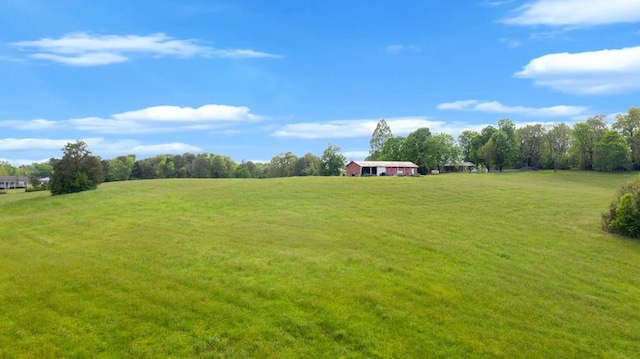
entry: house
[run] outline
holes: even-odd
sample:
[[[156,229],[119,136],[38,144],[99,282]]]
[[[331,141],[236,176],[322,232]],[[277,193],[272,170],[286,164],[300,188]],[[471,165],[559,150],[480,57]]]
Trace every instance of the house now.
[[[444,167],[443,173],[444,172],[471,172],[474,168],[475,170],[476,165],[470,162],[462,161],[464,162],[456,163],[447,163]]]
[[[418,174],[418,166],[411,162],[387,161],[351,161],[346,166],[346,170],[347,176],[390,176],[401,175],[405,176]]]
[[[42,186],[49,183],[50,181],[50,177],[42,177],[44,178],[39,178],[39,185]]]
[[[8,189],[23,188],[27,188],[28,184],[28,177],[14,176],[0,176],[0,189]]]

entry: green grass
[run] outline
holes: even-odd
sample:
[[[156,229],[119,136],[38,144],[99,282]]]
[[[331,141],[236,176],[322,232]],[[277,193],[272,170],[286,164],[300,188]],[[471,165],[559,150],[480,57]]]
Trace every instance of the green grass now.
[[[601,232],[599,215],[605,211],[619,184],[637,175],[570,172],[538,172],[494,174],[429,176],[421,178],[300,178],[257,180],[155,180],[103,184],[95,191],[52,197],[45,193],[12,192],[0,196],[0,358],[94,357],[101,358],[142,357],[284,358],[317,357],[335,358],[568,357],[634,358],[640,353],[640,243]]]

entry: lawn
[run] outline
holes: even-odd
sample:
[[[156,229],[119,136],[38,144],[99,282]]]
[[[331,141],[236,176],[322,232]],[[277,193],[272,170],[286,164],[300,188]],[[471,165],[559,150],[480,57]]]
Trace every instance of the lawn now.
[[[0,197],[0,358],[120,358],[124,357],[295,358],[396,358],[571,357],[634,358],[640,353],[640,241],[623,239],[600,231],[600,214],[605,211],[619,184],[638,175],[573,172],[533,172],[525,173],[443,175],[418,178],[296,178],[257,180],[184,179],[135,181],[103,184],[95,191],[53,197],[43,192],[10,192]]]

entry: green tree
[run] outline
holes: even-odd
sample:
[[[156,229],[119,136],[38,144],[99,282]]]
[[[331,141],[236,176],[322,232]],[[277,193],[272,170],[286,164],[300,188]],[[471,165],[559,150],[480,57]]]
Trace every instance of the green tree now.
[[[341,154],[341,148],[330,143],[329,143],[327,148],[323,152],[320,163],[320,170],[319,172],[321,176],[335,176],[340,175],[344,168],[346,160],[345,156]]]
[[[369,155],[366,160],[374,161],[379,160],[380,153],[382,150],[385,143],[388,139],[393,138],[393,135],[390,128],[385,120],[381,119],[378,123],[374,131],[370,140],[370,148]]]
[[[625,139],[617,132],[613,130],[605,132],[601,140],[594,145],[593,169],[600,171],[608,171],[625,170],[629,168],[631,164],[631,157],[628,145]]]
[[[619,131],[626,140],[630,147],[632,164],[633,164],[633,169],[640,169],[640,108],[629,108],[626,114],[620,114],[616,116],[616,121],[612,124],[612,128]]]
[[[458,137],[458,144],[460,148],[461,152],[462,159],[465,161],[469,161],[475,163],[477,162],[477,155],[476,153],[477,149],[474,149],[472,145],[474,139],[480,135],[476,131],[464,130]]]
[[[518,129],[517,132],[517,137],[519,142],[520,152],[520,165],[533,169],[540,169],[542,166],[542,156],[544,152],[544,143],[546,131],[544,127],[540,124],[533,125],[527,125]]]
[[[584,170],[593,170],[593,165],[595,145],[602,137],[607,129],[606,118],[605,114],[592,117],[588,118],[585,122],[575,124],[573,130],[573,139],[571,149],[572,149],[574,162],[578,167]]]
[[[55,195],[78,192],[87,190],[96,189],[98,185],[104,181],[104,175],[101,163],[98,157],[92,156],[91,152],[87,149],[87,144],[81,140],[74,143],[67,143],[63,149],[63,156],[61,160],[55,162],[53,170],[53,175],[51,179],[51,193]]]
[[[251,161],[242,161],[236,169],[236,173],[235,177],[240,178],[263,178],[264,174],[263,165],[258,163],[255,163]]]
[[[602,215],[602,226],[604,230],[633,238],[640,238],[640,176],[634,180],[625,183],[619,187],[615,198],[611,203],[609,207],[609,211]]]
[[[210,177],[215,178],[230,178],[234,176],[236,169],[237,165],[230,156],[214,155],[212,154],[209,159]]]
[[[496,148],[493,142],[493,137],[478,149],[477,152],[478,159],[486,166],[489,171],[491,170],[492,166],[495,166],[497,159],[497,153]]]
[[[512,167],[518,156],[519,152],[519,148],[517,140],[515,126],[511,120],[507,119],[501,119],[499,122],[499,129],[493,133],[491,137],[495,151],[495,164],[500,172],[506,167]]]
[[[450,164],[459,163],[461,156],[460,148],[456,144],[454,138],[450,135],[445,133],[441,133],[427,138],[427,149],[425,155],[425,162],[429,170],[435,169],[441,171],[446,164]]]
[[[482,129],[479,135],[472,137],[469,150],[469,160],[477,165],[478,164],[483,164],[490,169],[491,164],[493,164],[495,160],[495,147],[493,144],[487,145],[493,135],[497,130],[497,129],[492,126],[487,126]],[[492,162],[485,162],[488,158],[492,160]],[[485,147],[482,152],[482,156],[480,152],[483,147]]]
[[[402,159],[406,161],[410,161],[419,166],[418,171],[422,174],[427,174],[427,166],[425,160],[425,155],[427,151],[427,145],[428,147],[427,139],[431,137],[431,131],[427,128],[418,128],[407,136],[402,147]]]
[[[107,173],[105,179],[106,182],[117,181],[121,181],[128,180],[131,175],[135,161],[135,155],[131,155],[127,156],[119,156],[115,158],[108,161],[108,168]]]
[[[571,141],[571,130],[565,123],[558,123],[550,127],[545,136],[546,141],[549,147],[549,152],[553,160],[553,168],[555,173],[560,168],[563,161],[566,162],[567,156]]]
[[[616,121],[612,124],[612,128],[619,131],[625,139],[629,139],[633,137],[640,129],[640,108],[629,108],[626,114],[618,114],[616,117]]]
[[[319,175],[321,164],[321,159],[317,156],[311,153],[307,153],[298,159],[295,166],[295,176],[315,176]]]
[[[295,175],[295,167],[298,160],[297,156],[291,152],[287,152],[285,153],[281,153],[271,159],[267,166],[267,177],[290,177]]]
[[[383,161],[396,161],[407,160],[403,156],[403,148],[406,138],[402,136],[399,136],[390,138],[385,142],[383,147],[379,155],[378,160]]]
[[[4,161],[0,161],[0,176],[15,176],[17,172],[17,169],[8,162]]]

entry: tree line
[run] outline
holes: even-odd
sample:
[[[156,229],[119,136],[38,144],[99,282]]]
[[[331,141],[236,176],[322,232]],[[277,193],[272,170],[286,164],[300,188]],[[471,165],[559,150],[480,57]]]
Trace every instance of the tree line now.
[[[462,161],[467,161],[494,171],[506,169],[575,169],[605,171],[640,170],[640,108],[631,108],[624,114],[616,115],[615,121],[609,126],[604,115],[594,116],[571,126],[561,122],[549,125],[531,124],[517,128],[510,119],[500,119],[496,127],[487,126],[480,131],[463,131],[456,140],[450,134],[442,133],[433,135],[428,128],[419,128],[405,136],[394,136],[385,120],[379,121],[371,137],[368,160],[393,161],[410,161],[418,164],[420,173],[425,174],[432,170],[442,170],[445,165],[457,165]],[[330,143],[320,156],[309,153],[299,157],[291,152],[280,153],[266,163],[247,161],[236,163],[231,157],[212,153],[172,155],[168,154],[138,160],[134,154],[107,159],[92,156],[82,141],[64,146],[62,159],[52,158],[48,162],[15,167],[6,162],[0,162],[0,175],[27,176],[34,187],[39,186],[39,179],[49,177],[61,183],[57,175],[67,174],[64,185],[76,188],[95,188],[96,183],[141,179],[180,178],[259,178],[305,176],[330,176],[342,174],[346,160],[339,147]],[[68,175],[79,172],[80,167],[88,178]]]
[[[576,123],[571,127],[564,123],[557,123],[549,125],[531,124],[517,128],[511,120],[507,119],[498,120],[498,127],[487,126],[479,132],[470,130],[463,131],[455,142],[452,136],[444,133],[432,135],[428,128],[420,128],[405,136],[394,136],[385,120],[379,122],[371,138],[368,160],[411,161],[419,165],[419,172],[424,174],[431,170],[440,170],[447,164],[454,165],[464,160],[497,171],[505,169],[575,169],[605,171],[636,170],[640,169],[640,108],[630,108],[626,114],[618,114],[610,128],[604,115],[593,116],[582,122]]]
[[[28,176],[33,187],[38,187],[41,179],[47,177],[52,178],[52,191],[63,193],[73,192],[71,188],[80,188],[89,189],[102,182],[108,182],[142,179],[179,178],[259,178],[305,176],[333,176],[342,174],[346,160],[339,147],[330,143],[320,156],[309,153],[299,157],[291,152],[281,153],[275,156],[267,163],[247,161],[236,163],[231,157],[212,153],[203,153],[197,154],[187,153],[180,155],[166,154],[138,160],[134,154],[120,156],[110,159],[104,159],[92,155],[83,141],[64,145],[62,158],[53,158],[46,162],[15,167],[6,162],[0,162],[0,175]]]

